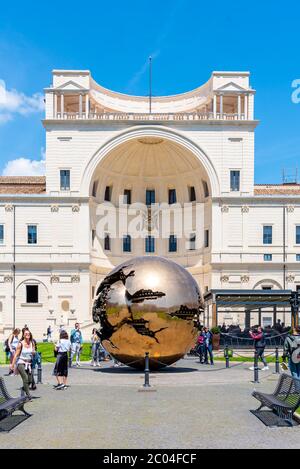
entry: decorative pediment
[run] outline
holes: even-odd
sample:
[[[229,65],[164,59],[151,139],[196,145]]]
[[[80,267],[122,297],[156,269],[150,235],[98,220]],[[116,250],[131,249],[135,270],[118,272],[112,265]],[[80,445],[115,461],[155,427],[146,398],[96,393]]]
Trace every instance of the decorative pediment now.
[[[69,81],[56,88],[57,90],[66,91],[85,91],[87,90],[80,85],[73,81]]]
[[[240,86],[233,82],[231,82],[224,85],[216,90],[216,91],[221,92],[244,92],[249,91],[244,88]]]

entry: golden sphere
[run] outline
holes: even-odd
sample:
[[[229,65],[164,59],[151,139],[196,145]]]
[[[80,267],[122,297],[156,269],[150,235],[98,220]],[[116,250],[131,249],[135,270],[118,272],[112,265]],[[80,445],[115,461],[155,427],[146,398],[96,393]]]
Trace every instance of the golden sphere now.
[[[93,311],[94,322],[100,322],[99,335],[106,350],[118,361],[134,368],[143,368],[146,351],[150,356],[150,368],[156,369],[172,364],[184,356],[194,344],[197,336],[197,329],[195,325],[195,317],[199,317],[199,309],[201,305],[201,297],[198,285],[190,273],[179,265],[162,257],[137,257],[115,268],[102,282],[98,289]]]

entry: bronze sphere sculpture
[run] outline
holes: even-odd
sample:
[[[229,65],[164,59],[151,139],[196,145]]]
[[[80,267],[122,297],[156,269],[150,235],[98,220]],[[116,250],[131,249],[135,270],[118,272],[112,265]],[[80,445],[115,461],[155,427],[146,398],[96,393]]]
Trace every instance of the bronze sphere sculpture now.
[[[199,312],[201,305],[201,297],[198,285],[190,273],[179,265],[164,258],[147,256],[135,258],[122,264],[116,268],[103,280],[98,289],[93,309],[93,315],[94,321],[100,323],[99,335],[106,350],[118,361],[134,368],[143,368],[145,353],[150,352],[150,369],[158,369],[172,364],[182,358],[194,344],[197,336],[197,329],[195,325],[195,317],[199,317]]]

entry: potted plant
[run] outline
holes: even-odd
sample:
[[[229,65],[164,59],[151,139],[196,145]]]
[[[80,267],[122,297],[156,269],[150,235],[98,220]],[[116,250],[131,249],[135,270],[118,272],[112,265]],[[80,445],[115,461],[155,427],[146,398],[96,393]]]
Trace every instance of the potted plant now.
[[[213,333],[212,340],[213,350],[218,351],[219,351],[220,347],[220,339],[221,335],[220,332],[220,328],[218,327],[214,327],[211,329],[212,335]]]

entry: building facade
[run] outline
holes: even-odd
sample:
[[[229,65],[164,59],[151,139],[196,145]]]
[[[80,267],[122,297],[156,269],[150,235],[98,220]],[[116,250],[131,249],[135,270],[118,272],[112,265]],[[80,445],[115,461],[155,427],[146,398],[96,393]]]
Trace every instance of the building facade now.
[[[259,122],[255,118],[254,108],[255,92],[250,85],[249,72],[214,72],[206,84],[193,91],[175,96],[149,98],[129,96],[107,90],[94,81],[89,71],[54,70],[52,85],[45,90],[46,177],[0,177],[0,340],[7,336],[13,326],[29,325],[37,338],[42,339],[49,323],[55,331],[62,325],[70,329],[78,320],[88,335],[93,325],[91,311],[96,290],[103,277],[117,265],[138,255],[160,255],[179,263],[189,270],[200,285],[203,294],[212,289],[297,289],[300,285],[300,184],[254,185],[254,152],[255,130]],[[144,236],[135,237],[127,226],[136,219],[137,211],[144,222]],[[169,215],[172,222],[164,236],[152,234],[153,225],[164,222]],[[103,211],[117,221],[117,230],[100,222]],[[174,222],[181,218],[188,225],[181,231]],[[121,215],[126,214],[128,223],[120,229]],[[226,320],[235,322],[234,312],[228,312]]]

